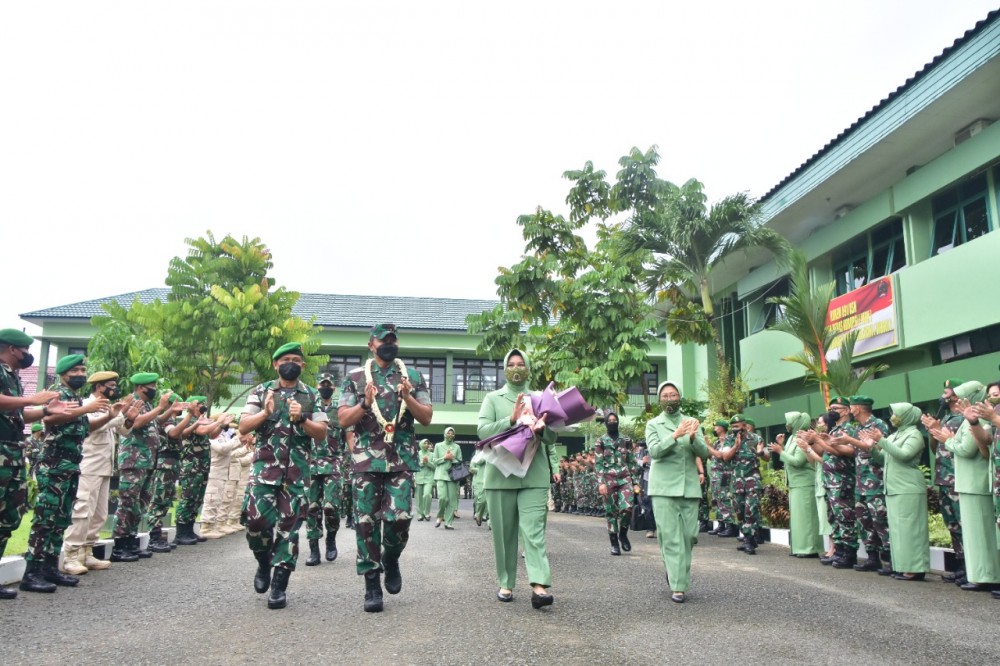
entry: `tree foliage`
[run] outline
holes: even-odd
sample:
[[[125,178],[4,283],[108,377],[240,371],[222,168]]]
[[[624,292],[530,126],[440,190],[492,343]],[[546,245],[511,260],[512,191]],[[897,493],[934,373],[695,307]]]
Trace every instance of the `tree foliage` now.
[[[113,371],[119,375],[119,385],[124,395],[133,390],[129,378],[137,372],[154,372],[166,378],[170,370],[170,354],[160,334],[163,330],[158,324],[161,303],[144,304],[136,298],[128,308],[114,301],[102,305],[107,314],[93,317],[91,322],[97,330],[88,345],[88,374],[100,371]]]

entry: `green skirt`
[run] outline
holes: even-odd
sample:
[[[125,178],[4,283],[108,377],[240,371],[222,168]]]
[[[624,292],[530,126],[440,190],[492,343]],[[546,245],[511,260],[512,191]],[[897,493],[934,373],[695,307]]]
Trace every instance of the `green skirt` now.
[[[886,502],[891,542],[891,551],[892,569],[897,572],[914,573],[926,572],[930,570],[930,560],[927,498],[926,493],[912,494],[886,495]]]

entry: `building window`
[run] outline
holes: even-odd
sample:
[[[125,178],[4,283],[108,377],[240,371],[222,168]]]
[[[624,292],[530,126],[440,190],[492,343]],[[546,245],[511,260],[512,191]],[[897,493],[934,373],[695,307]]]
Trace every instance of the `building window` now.
[[[453,401],[460,404],[480,404],[486,394],[505,385],[504,364],[502,360],[460,359],[453,359],[454,378]]]
[[[783,307],[775,303],[768,302],[768,299],[776,297],[784,297],[789,295],[789,282],[788,278],[783,278],[769,285],[757,298],[763,301],[762,308],[753,326],[752,333],[758,333],[775,324],[783,316]],[[738,349],[738,340],[734,342]]]
[[[906,266],[902,219],[896,218],[876,227],[871,231],[851,241],[834,253],[834,271],[837,295],[842,295],[880,278],[896,272]]]
[[[67,355],[76,355],[78,354],[86,356],[87,354],[87,347],[69,347],[67,350]]]
[[[416,358],[414,359],[402,359],[408,368],[416,369],[422,375],[429,390],[432,403],[441,404],[445,402],[446,359],[440,358]]]
[[[987,178],[985,172],[933,198],[932,205],[934,220],[934,234],[931,255],[941,254],[957,246],[984,235],[990,231]]]
[[[327,364],[319,369],[319,373],[329,373],[333,375],[335,387],[339,389],[340,386],[350,370],[361,366],[362,360],[360,356],[330,356]]]

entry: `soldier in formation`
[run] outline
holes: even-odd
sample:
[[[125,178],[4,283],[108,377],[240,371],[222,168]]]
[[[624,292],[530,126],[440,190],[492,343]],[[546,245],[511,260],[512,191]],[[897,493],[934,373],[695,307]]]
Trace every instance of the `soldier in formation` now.
[[[594,447],[596,480],[599,494],[604,500],[604,509],[611,546],[611,554],[618,557],[622,551],[628,552],[632,550],[628,535],[633,505],[640,488],[636,480],[637,467],[630,439],[619,434],[619,418],[615,412],[608,412],[605,416],[606,434],[597,439]]]
[[[328,373],[319,375],[317,384],[320,397],[318,408],[326,413],[329,421],[326,437],[314,441],[310,463],[309,503],[307,513],[307,535],[310,551],[306,566],[320,565],[320,554],[319,541],[323,534],[324,526],[326,531],[324,555],[327,561],[334,561],[338,555],[336,540],[340,522],[343,487],[342,464],[344,453],[344,436],[337,420],[337,402],[333,400],[334,388],[334,376]]]

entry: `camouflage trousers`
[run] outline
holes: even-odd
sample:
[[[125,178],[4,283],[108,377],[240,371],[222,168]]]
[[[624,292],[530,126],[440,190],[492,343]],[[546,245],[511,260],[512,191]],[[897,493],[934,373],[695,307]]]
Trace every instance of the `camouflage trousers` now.
[[[861,540],[867,552],[879,552],[883,560],[888,561],[890,552],[890,539],[886,504],[884,494],[866,497],[859,497],[855,505],[855,512]]]
[[[28,551],[25,559],[31,562],[43,562],[46,556],[58,557],[62,549],[64,534],[72,522],[72,511],[79,480],[79,473],[50,473],[48,466],[43,464],[37,469],[38,494],[34,508],[34,515],[28,541]]]
[[[704,481],[700,484],[700,493],[698,512],[698,521],[710,521],[710,502],[708,492],[710,486],[707,476],[706,476]]]
[[[560,494],[563,507],[568,507],[575,504],[575,497],[573,491],[572,479],[564,479],[560,484]]]
[[[350,471],[346,475],[342,476],[343,481],[342,484],[343,490],[341,500],[341,512],[344,517],[349,517],[356,522],[356,518],[354,508],[353,485],[351,481]],[[431,488],[428,492],[432,494],[434,485],[432,481],[430,484]],[[429,499],[427,504],[429,512],[430,503]]]
[[[712,503],[714,506],[717,520],[726,523],[733,522],[732,511],[731,480],[731,475],[727,472],[712,472],[711,477],[711,487]]]
[[[733,476],[732,481],[732,493],[731,497],[733,514],[733,518],[741,527],[741,531],[744,536],[754,536],[760,528],[761,524],[760,503],[760,478],[756,475],[744,476]]]
[[[325,474],[311,475],[311,480],[308,491],[307,526],[307,539],[318,539],[322,537],[324,524],[328,535],[335,535],[339,528],[343,480],[339,475]]]
[[[205,458],[201,453],[194,456],[186,456],[182,458],[179,482],[180,487],[179,500],[176,512],[176,521],[178,525],[193,524],[203,503],[206,490],[210,465],[210,459]]]
[[[19,526],[27,507],[27,484],[25,468],[23,463],[19,459],[16,464],[0,464],[0,557],[4,554],[7,542],[10,536]],[[7,458],[6,462],[13,463],[12,458]]]
[[[360,576],[369,571],[379,571],[383,569],[382,558],[398,558],[407,544],[412,513],[412,471],[390,473],[376,473],[368,472],[354,473],[352,480],[356,515],[357,571]]]
[[[856,519],[856,510],[855,491],[853,485],[846,484],[839,487],[831,488],[826,488],[827,510],[828,521],[831,525],[833,530],[831,539],[835,545],[845,547],[852,553],[858,549],[858,535]]]
[[[940,512],[944,522],[950,533],[952,548],[957,559],[964,559],[964,551],[960,518],[959,494],[954,491],[954,487],[939,486]],[[1000,521],[1000,513],[998,513],[998,521]],[[1000,499],[997,506],[1000,507]]]
[[[272,566],[279,566],[295,571],[298,554],[298,533],[305,518],[307,489],[304,483],[288,485],[265,485],[252,480],[244,497],[241,522],[246,528],[246,536],[249,547],[254,554],[270,554]]]
[[[607,487],[607,494],[603,499],[607,525],[609,533],[616,534],[630,526],[632,508],[634,501],[634,492],[631,484],[627,483]]]
[[[179,474],[179,470],[175,467],[156,469],[153,476],[152,496],[146,516],[146,521],[150,530],[162,527],[164,519],[173,505],[173,501],[176,497],[176,486]]]
[[[119,503],[115,518],[116,522],[113,537],[118,538],[138,535],[140,523],[144,508],[148,506],[152,497],[152,491],[154,470],[138,469],[122,469],[119,476]]]

